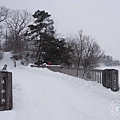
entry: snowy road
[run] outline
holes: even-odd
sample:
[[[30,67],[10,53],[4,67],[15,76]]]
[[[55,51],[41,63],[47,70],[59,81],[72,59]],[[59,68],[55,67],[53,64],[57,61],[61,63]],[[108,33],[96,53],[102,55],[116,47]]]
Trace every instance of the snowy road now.
[[[112,91],[108,90],[107,90],[97,83],[87,82],[78,78],[71,77],[66,75],[63,75],[59,73],[55,73],[50,71],[46,69],[40,69],[27,67],[25,68],[17,69],[13,69],[14,89],[14,105],[15,119],[24,120],[28,119],[31,120],[41,120],[39,119],[46,120],[50,119],[53,120],[80,120],[78,119],[87,120],[93,120],[97,118],[97,120],[107,120],[105,119],[113,120],[109,108],[110,105],[113,100],[119,100],[120,96],[120,94],[118,93],[113,93]]]
[[[11,60],[11,64],[9,60],[10,67],[9,65],[9,71],[12,71],[13,75],[13,109],[12,111],[8,111],[0,112],[0,118],[3,120],[36,120],[119,120],[120,118],[120,117],[113,117],[111,114],[109,107],[112,101],[115,100],[119,101],[120,99],[120,91],[118,92],[113,92],[110,90],[103,87],[102,85],[95,82],[86,81],[79,78],[74,78],[74,77],[59,73],[55,73],[45,68],[46,69],[40,68],[32,68],[28,66],[21,66],[17,64],[18,65],[15,69],[12,65],[12,61]]]

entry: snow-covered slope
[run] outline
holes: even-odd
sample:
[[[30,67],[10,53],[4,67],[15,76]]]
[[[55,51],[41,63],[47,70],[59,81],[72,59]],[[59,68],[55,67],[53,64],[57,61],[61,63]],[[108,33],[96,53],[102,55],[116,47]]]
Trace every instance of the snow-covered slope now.
[[[103,87],[102,85],[95,82],[86,81],[79,78],[74,78],[74,77],[59,73],[55,73],[45,68],[32,68],[29,66],[25,67],[21,66],[20,65],[14,68],[12,65],[10,65],[9,70],[10,71],[12,71],[13,75],[13,110],[9,111],[0,112],[0,119],[3,120],[119,120],[120,118],[120,117],[113,117],[111,114],[109,107],[111,104],[113,100],[115,100],[119,101],[120,99],[120,92],[113,92],[110,90]],[[12,63],[12,61],[10,61],[6,64],[13,64]],[[5,56],[3,61],[7,61],[5,60]]]
[[[8,70],[13,69],[14,69],[14,61],[15,60],[11,59],[11,53],[9,52],[4,52],[3,57],[3,58],[0,62],[0,71],[2,69],[5,64],[7,64],[7,66]],[[16,61],[16,63],[18,67],[24,67],[22,66],[21,66],[20,61]]]
[[[0,62],[0,69],[2,69],[2,68],[6,63],[8,66],[8,68],[14,66],[13,62],[10,58],[11,56],[10,52],[6,52],[3,54],[3,58]]]

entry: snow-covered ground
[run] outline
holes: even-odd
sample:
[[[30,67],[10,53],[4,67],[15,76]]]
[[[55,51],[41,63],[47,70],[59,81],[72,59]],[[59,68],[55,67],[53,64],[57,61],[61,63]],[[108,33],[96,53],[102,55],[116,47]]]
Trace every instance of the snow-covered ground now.
[[[109,89],[104,88],[102,85],[95,82],[87,81],[60,73],[51,71],[46,68],[32,68],[29,66],[21,66],[19,62],[17,62],[17,67],[14,67],[13,61],[9,59],[10,55],[9,53],[5,53],[4,58],[0,63],[1,69],[4,64],[8,64],[8,70],[12,72],[13,74],[13,110],[9,111],[0,111],[0,120],[120,120],[120,117],[113,117],[109,108],[113,100],[119,101],[120,99],[120,91],[116,92],[113,92]]]

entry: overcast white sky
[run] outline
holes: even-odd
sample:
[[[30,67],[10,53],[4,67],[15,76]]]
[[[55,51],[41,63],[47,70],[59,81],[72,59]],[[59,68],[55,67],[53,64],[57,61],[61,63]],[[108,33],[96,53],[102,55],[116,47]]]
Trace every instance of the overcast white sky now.
[[[60,33],[65,36],[63,37],[73,36],[79,32],[77,31],[82,29],[85,34],[90,35],[95,38],[95,39],[105,52],[107,54],[111,55],[115,58],[119,59],[120,61],[120,0],[0,0],[0,6],[5,6],[11,9],[26,9],[32,13],[32,14],[37,10],[46,10],[46,11],[53,16],[51,16],[55,23],[55,29],[56,27],[58,33]]]

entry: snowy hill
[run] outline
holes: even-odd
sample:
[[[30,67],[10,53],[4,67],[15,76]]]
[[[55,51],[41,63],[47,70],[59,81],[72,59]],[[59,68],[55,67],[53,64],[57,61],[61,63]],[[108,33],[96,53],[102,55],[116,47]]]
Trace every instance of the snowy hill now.
[[[2,68],[6,63],[8,66],[9,67],[13,65],[13,61],[10,59],[11,55],[9,52],[5,52],[3,56],[3,58],[0,62],[0,69],[2,69]]]
[[[14,66],[14,62],[11,58],[11,53],[9,52],[5,52],[3,56],[3,58],[0,62],[0,71],[4,65],[7,64],[8,69],[11,69],[12,68],[13,70]],[[20,66],[20,61],[17,61],[17,66]]]
[[[104,88],[102,85],[95,82],[86,81],[79,78],[77,78],[63,74],[59,73],[55,73],[51,71],[46,68],[32,68],[29,66],[22,66],[18,65],[18,66],[14,68],[13,66],[13,62],[10,58],[10,53],[4,53],[4,58],[0,63],[1,67],[4,64],[8,64],[8,70],[13,72],[13,110],[9,111],[0,111],[0,119],[3,120],[119,120],[120,118],[120,117],[113,117],[109,108],[113,100],[119,101],[120,99],[120,91],[118,92],[113,92],[109,89]]]

